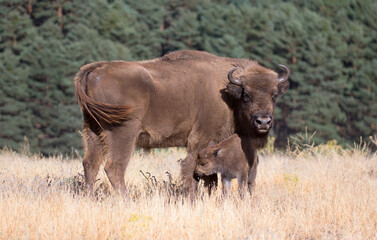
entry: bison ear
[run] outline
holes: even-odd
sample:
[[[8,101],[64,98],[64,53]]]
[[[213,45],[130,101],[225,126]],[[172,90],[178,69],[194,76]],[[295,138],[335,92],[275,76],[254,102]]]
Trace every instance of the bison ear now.
[[[214,156],[217,157],[221,156],[222,152],[222,149],[216,149],[214,152]]]
[[[278,95],[282,95],[288,90],[290,85],[289,81],[285,81],[283,82],[278,84],[278,88],[279,92]]]
[[[236,99],[240,99],[242,94],[242,88],[243,87],[239,86],[229,83],[228,85],[227,83],[227,87],[229,95]]]

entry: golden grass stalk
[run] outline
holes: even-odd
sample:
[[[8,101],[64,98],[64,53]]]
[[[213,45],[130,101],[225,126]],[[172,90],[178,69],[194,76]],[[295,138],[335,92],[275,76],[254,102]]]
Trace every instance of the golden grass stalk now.
[[[377,239],[377,157],[360,148],[344,150],[325,145],[317,149],[313,147],[294,153],[276,153],[261,156],[257,179],[257,187],[254,195],[239,199],[235,185],[231,196],[223,199],[219,188],[210,198],[200,189],[196,201],[192,203],[178,194],[173,195],[168,190],[180,188],[178,159],[184,158],[185,152],[176,148],[160,151],[153,151],[149,154],[135,153],[127,170],[126,181],[129,186],[131,199],[125,199],[113,192],[102,170],[96,183],[98,199],[83,196],[81,191],[82,177],[82,168],[80,160],[59,157],[43,158],[36,156],[28,156],[5,150],[0,153],[0,239],[246,239]],[[171,174],[170,180],[166,172]]]

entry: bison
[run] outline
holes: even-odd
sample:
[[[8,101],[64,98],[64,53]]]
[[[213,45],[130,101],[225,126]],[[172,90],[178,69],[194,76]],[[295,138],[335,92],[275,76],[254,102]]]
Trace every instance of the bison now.
[[[221,57],[201,51],[185,50],[171,53],[156,59],[136,62],[118,61],[109,62],[103,61],[84,65],[76,75],[74,81],[76,98],[82,110],[84,119],[83,134],[85,153],[83,160],[84,174],[87,188],[91,193],[101,163],[107,158],[104,169],[113,187],[121,193],[127,194],[124,178],[125,170],[136,145],[143,148],[186,147],[187,155],[181,164],[181,172],[185,188],[191,194],[195,191],[198,179],[194,173],[198,151],[208,145],[211,140],[218,142],[236,133],[241,139],[241,144],[250,165],[248,184],[252,185],[255,179],[258,162],[257,150],[266,144],[268,133],[273,124],[273,113],[276,98],[286,92],[289,87],[289,69],[281,64],[284,73],[279,77],[277,73],[260,65],[253,60]],[[210,187],[217,182],[217,174],[204,178],[204,185]]]
[[[250,167],[246,157],[241,147],[241,140],[236,133],[230,137],[224,140],[217,144],[210,142],[209,146],[199,151],[195,172],[199,177],[204,175],[209,176],[220,172],[223,185],[223,194],[227,196],[230,190],[231,180],[236,177],[238,181],[238,185],[241,196],[243,196],[243,193],[247,185],[248,175]],[[252,189],[249,190],[252,192]]]

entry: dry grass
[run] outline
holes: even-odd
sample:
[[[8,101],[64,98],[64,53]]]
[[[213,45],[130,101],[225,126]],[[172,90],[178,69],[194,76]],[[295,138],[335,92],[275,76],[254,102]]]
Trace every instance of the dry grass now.
[[[241,200],[235,192],[228,199],[222,199],[219,189],[211,198],[203,194],[193,203],[185,201],[179,193],[180,188],[178,159],[183,158],[185,154],[182,150],[170,150],[159,152],[153,152],[149,155],[135,154],[127,171],[126,180],[131,190],[131,200],[126,200],[111,191],[102,169],[97,184],[98,200],[81,195],[82,183],[82,168],[80,160],[63,159],[59,157],[49,158],[21,155],[5,150],[0,153],[0,239],[377,239],[377,157],[361,148],[346,151],[335,146],[327,145],[320,147],[309,147],[283,154],[272,154],[262,156],[258,172],[256,193]],[[166,171],[172,175],[170,181]]]

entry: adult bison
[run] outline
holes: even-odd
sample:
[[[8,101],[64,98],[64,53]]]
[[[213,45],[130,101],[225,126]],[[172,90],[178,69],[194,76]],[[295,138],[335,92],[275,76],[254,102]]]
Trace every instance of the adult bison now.
[[[289,69],[282,65],[284,72],[280,78],[276,72],[260,66],[256,61],[220,57],[204,52],[187,50],[174,52],[154,60],[133,62],[120,61],[91,63],[81,67],[75,78],[75,94],[84,116],[83,134],[86,148],[83,163],[87,188],[91,192],[100,166],[106,156],[105,171],[113,187],[123,193],[127,192],[124,180],[125,170],[136,145],[142,148],[187,147],[187,157],[182,161],[181,172],[187,190],[192,193],[198,180],[194,175],[198,151],[207,146],[210,141],[219,142],[235,133],[239,135],[242,141],[242,147],[248,159],[250,166],[248,185],[250,190],[255,180],[258,165],[257,150],[265,145],[268,133],[273,123],[272,117],[276,98],[288,89]],[[205,185],[210,186],[217,181],[217,175],[212,175],[204,180]]]

